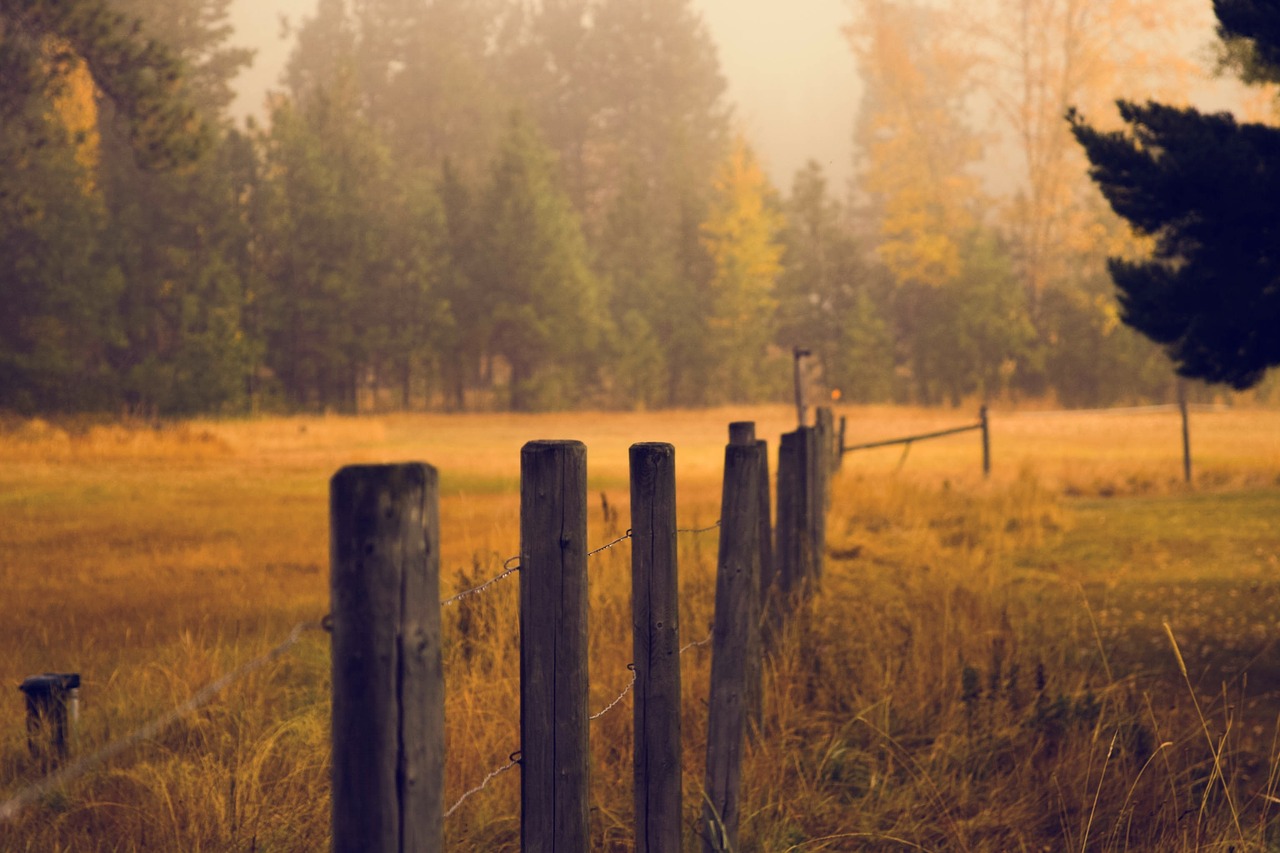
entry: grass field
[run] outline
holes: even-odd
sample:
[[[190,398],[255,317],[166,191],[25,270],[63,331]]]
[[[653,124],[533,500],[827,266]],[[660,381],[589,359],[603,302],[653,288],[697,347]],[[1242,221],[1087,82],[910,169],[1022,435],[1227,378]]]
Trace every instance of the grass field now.
[[[1193,413],[1194,488],[1183,485],[1178,414],[992,413],[993,477],[982,480],[977,433],[849,455],[835,484],[824,591],[783,638],[767,673],[764,730],[746,759],[744,850],[1266,850],[1280,844],[1280,412],[1255,409]],[[494,575],[518,549],[518,448],[532,438],[579,438],[589,445],[592,542],[604,543],[628,527],[627,447],[634,441],[670,441],[677,449],[680,527],[701,528],[718,519],[720,464],[729,421],[752,418],[773,449],[795,413],[778,407],[629,414],[402,416],[70,427],[17,421],[0,429],[0,586],[9,605],[0,624],[0,684],[43,671],[80,671],[85,681],[77,751],[86,754],[179,705],[201,687],[327,612],[327,478],[353,462],[424,460],[441,469],[444,595]],[[309,631],[295,648],[161,735],[116,757],[0,826],[0,850],[324,850],[328,824],[328,653],[325,635]],[[515,580],[446,612],[447,806],[519,748]],[[592,704],[603,708],[629,680],[628,550],[624,544],[592,559]],[[600,850],[629,849],[630,715],[627,702],[593,725],[593,835]],[[449,850],[494,850],[518,847],[518,772],[506,773],[468,801],[447,822]],[[700,798],[709,653],[693,648],[685,658],[685,799],[690,841]],[[711,619],[716,533],[681,535],[682,617],[687,639],[700,639]],[[920,433],[977,420],[966,412],[869,407],[847,409],[849,443]],[[0,708],[0,802],[42,775],[27,753],[21,695],[13,689]]]

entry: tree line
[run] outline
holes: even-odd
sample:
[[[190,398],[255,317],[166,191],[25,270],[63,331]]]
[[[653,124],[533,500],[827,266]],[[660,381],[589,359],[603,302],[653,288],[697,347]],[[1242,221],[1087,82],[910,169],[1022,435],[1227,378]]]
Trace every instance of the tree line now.
[[[1165,396],[1173,377],[1163,353],[1119,322],[1105,261],[1130,236],[1089,185],[1059,99],[1026,104],[1027,92],[1054,90],[1060,76],[1097,89],[1081,65],[1132,68],[1132,57],[1099,58],[1089,51],[1112,43],[1110,24],[1085,35],[1061,22],[1060,63],[1011,75],[998,50],[1014,50],[997,20],[955,23],[945,5],[870,0],[847,32],[865,88],[854,140],[860,168],[851,188],[835,187],[812,162],[780,193],[736,126],[711,36],[689,0],[323,0],[293,32],[296,46],[262,123],[231,121],[232,79],[253,57],[232,45],[227,0],[20,0],[0,12],[0,300],[0,409],[20,412],[125,411],[171,415],[278,410],[659,407],[781,399],[789,388],[791,347],[812,349],[826,384],[851,401],[958,402],[971,397],[1055,395],[1069,405],[1097,405]],[[1009,115],[1009,137],[1023,140],[1015,191],[1000,196],[984,187],[976,102]],[[1003,0],[1010,17],[1055,5]],[[1090,0],[1102,10],[1136,4]]]

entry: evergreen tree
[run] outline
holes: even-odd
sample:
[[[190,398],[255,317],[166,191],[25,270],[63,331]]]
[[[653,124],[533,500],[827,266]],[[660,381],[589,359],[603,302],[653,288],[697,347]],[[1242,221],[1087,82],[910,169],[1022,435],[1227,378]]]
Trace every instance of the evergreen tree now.
[[[127,285],[118,298],[121,334],[111,356],[127,405],[143,410],[182,415],[243,408],[255,342],[244,333],[243,310],[248,294],[246,255],[251,236],[244,214],[256,167],[250,141],[230,128],[224,113],[233,96],[231,80],[251,58],[250,52],[225,46],[232,33],[227,20],[229,0],[113,0],[120,10],[136,18],[182,60],[187,71],[181,90],[209,130],[210,147],[198,161],[178,170],[158,172],[139,168],[120,135],[108,122],[103,134],[102,185],[110,217],[107,242]]]
[[[1111,258],[1108,268],[1119,291],[1122,320],[1167,349],[1180,374],[1245,389],[1259,382],[1268,368],[1280,363],[1280,258],[1274,249],[1280,241],[1280,128],[1237,121],[1229,114],[1206,114],[1192,108],[1177,108],[1153,102],[1138,104],[1121,101],[1119,107],[1128,131],[1100,132],[1074,111],[1068,115],[1073,131],[1093,166],[1090,173],[1116,212],[1155,241],[1150,257],[1142,259]],[[1260,0],[1215,0],[1214,6],[1229,53],[1248,81],[1268,81],[1280,77],[1280,6]]]
[[[827,386],[841,391],[845,399],[860,402],[882,401],[892,397],[894,369],[894,345],[888,320],[891,283],[883,269],[866,262],[841,204],[830,196],[826,177],[817,161],[810,161],[795,177],[786,208],[783,267],[778,286],[779,306],[776,340],[788,352],[794,345],[809,348],[819,360]]]
[[[587,248],[576,212],[556,183],[550,155],[527,120],[514,116],[494,166],[482,207],[477,283],[484,293],[491,319],[489,350],[502,357],[511,372],[508,385],[510,408],[523,411],[568,405],[584,397],[597,372],[593,361],[604,325],[600,284],[591,269]]]

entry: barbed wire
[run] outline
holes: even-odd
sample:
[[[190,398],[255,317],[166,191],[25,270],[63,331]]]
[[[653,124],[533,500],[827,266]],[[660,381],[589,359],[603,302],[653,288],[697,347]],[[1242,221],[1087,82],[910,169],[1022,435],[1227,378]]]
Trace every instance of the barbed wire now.
[[[630,528],[623,535],[606,544],[588,552],[587,557],[592,557],[612,548],[632,538],[633,532]]]
[[[480,784],[463,793],[457,801],[444,813],[444,817],[448,818],[462,806],[465,801],[473,795],[482,791],[495,779],[520,763],[521,753],[517,751],[510,755],[508,763],[488,773]]]
[[[489,772],[481,783],[463,794],[445,814],[446,818],[450,816],[471,796],[482,791],[496,778],[520,763],[520,751],[513,752],[508,763]],[[632,674],[629,682],[617,696],[601,710],[589,717],[590,721],[598,720],[616,708],[635,687],[637,679],[635,664],[630,662],[627,667]],[[709,626],[708,633],[704,639],[687,643],[680,650],[681,655],[692,648],[706,645],[712,640],[714,626]]]
[[[629,663],[627,667],[632,673],[631,679],[626,686],[613,701],[600,711],[590,716],[589,720],[593,721],[599,719],[604,716],[620,704],[623,700],[632,690],[636,682],[636,669],[634,663]]]
[[[709,626],[707,636],[702,640],[690,642],[681,648],[679,654],[682,655],[691,648],[705,646],[712,640],[714,629],[714,625]]]
[[[511,575],[519,571],[521,567],[518,563],[512,567],[511,562],[519,560],[519,555],[509,558],[503,562],[504,569],[501,573],[475,587],[460,592],[440,603],[442,607],[450,605],[464,598],[479,594]]]
[[[692,529],[684,529],[678,528],[676,533],[691,534],[698,534],[710,531],[720,527],[722,521],[718,520],[707,527]]]
[[[23,809],[60,787],[79,777],[91,769],[142,742],[154,738],[182,718],[206,704],[232,684],[263,667],[282,655],[297,643],[305,630],[323,630],[323,622],[299,622],[282,642],[258,657],[225,674],[195,693],[182,705],[85,757],[77,760],[24,789],[0,804],[0,824],[14,819]]]
[[[518,563],[512,567],[511,563],[519,560],[519,555],[508,558],[503,564],[504,568],[502,572],[478,585],[457,593],[441,602],[442,607],[451,605],[465,598],[483,593],[499,582],[520,571],[521,567]],[[624,534],[607,543],[588,552],[587,557],[595,556],[633,538],[633,529],[628,529]],[[678,528],[676,532],[683,534],[699,534],[718,528],[721,523],[718,519],[714,524],[701,528]]]

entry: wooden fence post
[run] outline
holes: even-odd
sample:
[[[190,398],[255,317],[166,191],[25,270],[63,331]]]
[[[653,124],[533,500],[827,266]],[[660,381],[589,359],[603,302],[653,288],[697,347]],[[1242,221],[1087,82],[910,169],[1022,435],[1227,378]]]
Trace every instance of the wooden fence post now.
[[[835,450],[836,456],[835,467],[837,471],[843,468],[844,448],[846,439],[847,421],[847,417],[842,415],[839,421],[838,438]]]
[[[1184,482],[1190,484],[1192,480],[1192,461],[1189,434],[1189,418],[1185,380],[1179,378],[1177,388],[1179,411],[1180,409],[1183,455],[1183,464]]]
[[[807,437],[803,429],[780,435],[776,495],[776,537],[775,546],[777,581],[785,608],[792,608],[808,582],[809,550],[808,494],[807,473],[805,464]]]
[[[835,469],[834,435],[835,431],[834,422],[834,415],[829,407],[823,406],[817,408],[815,416],[815,428],[818,434],[819,470],[823,479],[824,496],[832,475]]]
[[[749,440],[744,426],[738,426],[732,436],[740,442],[726,446],[711,671],[705,790],[707,798],[703,810],[702,838],[705,851],[736,850],[740,814],[739,797],[747,712],[747,658],[754,647],[758,661],[758,644],[750,639],[753,629],[758,629],[758,604],[751,601],[759,583],[758,481],[760,474],[759,455],[752,428]]]
[[[984,403],[980,408],[980,422],[982,438],[983,460],[983,470],[984,478],[989,477],[991,464],[990,449],[989,419],[987,406]]]
[[[633,657],[635,669],[634,754],[635,850],[639,853],[679,853],[681,848],[682,802],[680,639],[676,534],[676,506],[674,448],[668,443],[640,443],[630,447],[632,564]]]
[[[441,850],[443,842],[444,699],[440,633],[438,483],[436,469],[423,464],[343,467],[330,483],[332,659],[332,849],[335,853],[423,851]]]
[[[823,435],[815,426],[799,430],[805,437],[803,461],[804,465],[806,513],[805,512],[807,546],[805,552],[807,563],[805,572],[811,592],[815,591],[823,573],[825,545],[825,519],[828,500],[827,495],[829,476],[826,467],[827,455],[821,451]]]
[[[586,529],[586,447],[578,441],[536,441],[525,444],[521,457],[520,570],[521,682],[522,849],[528,853],[580,852],[589,849],[588,788],[589,784],[587,630],[588,599]]]
[[[760,562],[759,599],[761,615],[761,631],[776,623],[777,610],[779,606],[780,591],[777,587],[777,571],[773,530],[772,486],[767,441],[756,440],[760,471],[758,516],[759,538],[758,550]]]

